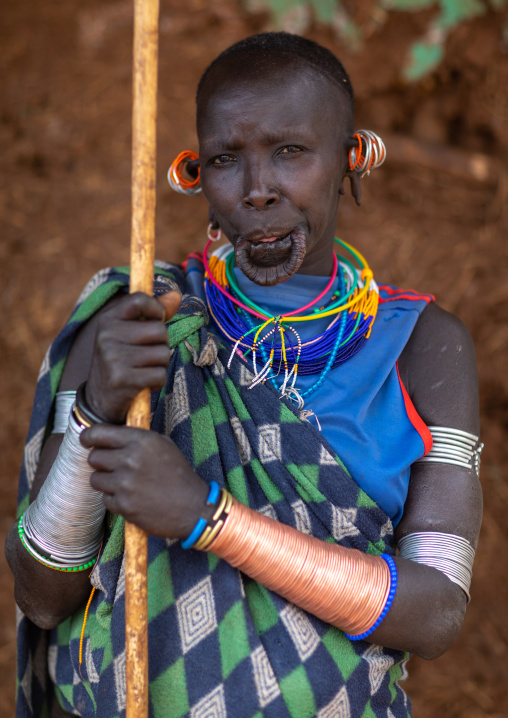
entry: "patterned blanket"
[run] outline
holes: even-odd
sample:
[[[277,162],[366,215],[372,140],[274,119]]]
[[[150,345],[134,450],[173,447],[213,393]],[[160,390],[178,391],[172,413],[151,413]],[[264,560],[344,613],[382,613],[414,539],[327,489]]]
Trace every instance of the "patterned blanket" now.
[[[149,666],[151,718],[261,718],[372,718],[405,718],[410,715],[409,701],[397,682],[404,677],[407,654],[362,642],[351,642],[339,631],[282,599],[211,554],[182,550],[178,541],[149,537]],[[206,330],[207,312],[202,300],[186,294],[180,309],[167,326],[172,356],[165,389],[152,395],[152,429],[171,436],[204,481],[216,480],[239,500],[254,509],[316,537],[373,554],[393,553],[393,529],[387,515],[359,488],[327,441],[269,386],[261,385],[249,390],[252,373],[239,357],[227,368],[230,350]],[[44,718],[56,692],[60,704],[77,716],[119,718],[125,715],[124,570],[124,522],[120,516],[108,515],[105,548],[90,580],[96,589],[85,628],[82,663],[78,662],[84,607],[51,632],[42,631],[21,614],[18,629],[17,718]],[[19,485],[19,514],[26,508],[40,452],[51,425],[53,401],[70,346],[79,327],[114,294],[129,287],[127,267],[100,271],[85,289],[67,325],[50,348],[41,369]],[[176,287],[185,293],[185,277],[177,266],[156,262],[155,294]]]

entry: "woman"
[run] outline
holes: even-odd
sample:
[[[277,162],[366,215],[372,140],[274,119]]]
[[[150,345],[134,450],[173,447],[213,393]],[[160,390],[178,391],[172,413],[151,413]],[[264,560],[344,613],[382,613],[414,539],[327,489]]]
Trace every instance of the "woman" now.
[[[156,266],[156,298],[122,292],[129,280],[124,271],[101,272],[86,291],[68,325],[51,350],[41,379],[20,488],[20,523],[9,534],[6,551],[16,579],[16,598],[21,611],[19,715],[41,715],[37,690],[78,716],[118,716],[125,710],[123,623],[123,519],[149,532],[150,698],[152,715],[305,716],[407,716],[410,704],[398,684],[410,651],[431,659],[448,649],[462,624],[481,515],[477,382],[473,346],[464,326],[425,295],[377,286],[362,255],[345,246],[361,267],[333,258],[339,197],[346,177],[359,204],[361,176],[384,160],[384,145],[374,133],[353,130],[353,91],[343,67],[330,52],[305,39],[279,32],[247,38],[220,55],[202,76],[197,97],[199,159],[174,163],[169,178],[174,187],[191,193],[201,187],[210,205],[210,238],[222,232],[231,244],[211,257],[192,255],[183,269],[161,263]],[[148,386],[153,391],[151,432],[123,426],[132,397]],[[48,658],[49,681],[43,684],[41,657]],[[50,430],[35,470],[32,457]],[[54,420],[52,410],[55,388],[59,389]],[[184,163],[193,182],[181,174]]]

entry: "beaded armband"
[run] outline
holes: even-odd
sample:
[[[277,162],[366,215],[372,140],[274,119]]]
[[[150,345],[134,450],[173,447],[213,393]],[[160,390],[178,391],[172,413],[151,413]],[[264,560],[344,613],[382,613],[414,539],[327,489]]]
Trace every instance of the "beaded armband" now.
[[[373,625],[366,631],[358,635],[353,635],[346,633],[346,637],[353,641],[363,640],[374,632],[382,622],[390,609],[396,594],[398,582],[398,577],[397,568],[395,562],[391,556],[387,554],[382,554],[381,557],[388,565],[390,572],[390,589],[385,604],[381,613]]]

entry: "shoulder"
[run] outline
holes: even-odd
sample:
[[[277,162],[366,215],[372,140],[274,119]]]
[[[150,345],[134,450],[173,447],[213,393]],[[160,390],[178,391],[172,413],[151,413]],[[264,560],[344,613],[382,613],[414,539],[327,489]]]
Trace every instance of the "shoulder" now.
[[[399,360],[399,368],[402,380],[418,412],[427,425],[438,425],[451,426],[478,434],[478,382],[474,347],[471,336],[467,328],[459,318],[433,303],[425,308],[418,320]]]

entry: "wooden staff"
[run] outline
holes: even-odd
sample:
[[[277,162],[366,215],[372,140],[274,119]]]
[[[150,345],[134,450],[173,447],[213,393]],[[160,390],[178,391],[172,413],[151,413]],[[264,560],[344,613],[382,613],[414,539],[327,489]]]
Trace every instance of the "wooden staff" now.
[[[153,288],[155,213],[157,77],[159,0],[134,0],[133,100],[132,185],[131,264],[130,292],[142,291],[152,296]],[[125,532],[126,576],[125,599],[126,623],[126,718],[146,718],[148,714],[148,619],[147,596],[147,534],[133,524],[126,523]],[[128,412],[127,425],[150,429],[150,392],[147,388],[137,396]]]

